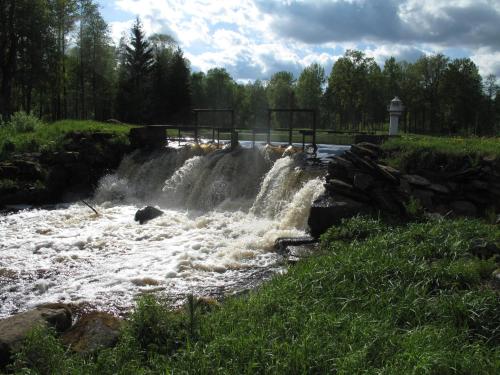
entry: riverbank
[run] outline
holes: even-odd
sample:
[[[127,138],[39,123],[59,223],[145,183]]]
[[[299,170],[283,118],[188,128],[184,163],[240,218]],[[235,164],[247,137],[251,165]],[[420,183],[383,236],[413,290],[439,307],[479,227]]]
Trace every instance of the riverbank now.
[[[11,205],[40,205],[73,201],[86,197],[92,194],[100,178],[117,167],[125,154],[130,151],[128,136],[129,126],[117,124],[107,124],[88,121],[77,121],[67,120],[49,124],[43,123],[30,116],[20,114],[21,119],[13,119],[13,124],[0,126],[0,207]]]
[[[330,373],[349,374],[362,372],[373,373],[461,373],[490,374],[500,372],[500,308],[498,271],[500,254],[497,246],[500,239],[500,228],[474,220],[451,220],[427,221],[398,226],[390,226],[378,220],[366,218],[355,218],[329,230],[323,237],[318,254],[291,267],[288,273],[277,277],[257,290],[237,297],[229,297],[222,303],[192,300],[183,310],[172,312],[150,297],[142,298],[123,328],[117,346],[86,358],[66,353],[62,344],[49,333],[37,331],[32,334],[17,357],[13,370],[28,368],[44,373],[205,373]]]

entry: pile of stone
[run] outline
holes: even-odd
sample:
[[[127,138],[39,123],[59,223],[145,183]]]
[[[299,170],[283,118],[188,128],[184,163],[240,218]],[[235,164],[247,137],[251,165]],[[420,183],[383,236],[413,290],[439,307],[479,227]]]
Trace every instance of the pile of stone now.
[[[489,214],[500,211],[500,161],[493,158],[484,158],[473,167],[469,166],[439,174],[429,170],[419,174],[404,173],[384,164],[379,160],[383,155],[382,149],[377,145],[364,142],[352,145],[342,156],[334,156],[328,167],[325,185],[326,193],[313,203],[309,220],[311,235],[317,237],[326,231],[330,226],[339,224],[341,220],[359,214],[380,213],[401,216],[406,216],[411,202],[431,213],[452,216],[468,216],[472,217]]]

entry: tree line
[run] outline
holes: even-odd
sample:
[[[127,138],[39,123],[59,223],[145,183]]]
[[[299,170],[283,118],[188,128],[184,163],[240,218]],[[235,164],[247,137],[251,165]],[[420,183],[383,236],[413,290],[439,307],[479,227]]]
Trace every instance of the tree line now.
[[[418,133],[498,135],[500,127],[500,91],[495,75],[481,77],[477,67],[470,58],[452,59],[440,54],[421,57],[413,63],[388,58],[382,67],[361,51],[349,50],[335,62],[328,76],[321,65],[314,63],[304,68],[298,77],[287,71],[276,72],[267,80],[239,84],[224,68],[213,68],[206,72],[193,72],[181,49],[172,37],[163,34],[145,35],[140,20],[136,20],[128,36],[122,38],[118,46],[114,45],[107,25],[95,0],[3,0],[0,4],[0,112],[5,119],[19,109],[47,120],[57,120],[66,118],[107,120],[113,118],[126,122],[146,124],[189,123],[193,121],[191,108],[231,108],[235,110],[237,125],[243,127],[266,126],[268,108],[305,108],[317,110],[318,127],[339,130],[374,130],[388,121],[387,105],[394,96],[399,96],[406,107],[402,120],[404,130]],[[272,115],[273,127],[286,127],[293,121],[294,126],[309,126],[311,119],[307,114],[276,113]],[[221,127],[229,121],[224,114],[205,114],[201,120]]]

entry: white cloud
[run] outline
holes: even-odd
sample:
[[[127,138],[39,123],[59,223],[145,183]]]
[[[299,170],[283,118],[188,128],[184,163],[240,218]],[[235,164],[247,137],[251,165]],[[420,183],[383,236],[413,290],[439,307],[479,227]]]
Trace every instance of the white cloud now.
[[[471,58],[475,63],[478,67],[481,75],[485,77],[490,74],[495,74],[500,80],[500,51],[493,51],[488,48],[480,48],[474,52]]]
[[[421,54],[441,51],[449,47],[460,47],[460,35],[467,40],[467,47],[482,73],[487,72],[500,73],[499,61],[500,45],[495,47],[495,32],[500,30],[493,21],[500,9],[500,3],[489,0],[375,0],[296,1],[248,0],[114,0],[116,8],[131,15],[131,21],[111,22],[113,40],[118,41],[123,32],[129,30],[135,16],[140,16],[146,33],[163,32],[169,33],[176,38],[195,68],[205,71],[213,67],[226,67],[236,79],[265,79],[278,70],[290,70],[295,73],[314,62],[324,65],[327,73],[344,49],[362,49],[380,63],[391,56],[412,61]],[[472,19],[465,23],[456,22],[465,17],[470,8]],[[328,12],[333,10],[338,24],[333,25]],[[488,20],[486,24],[478,23],[475,27],[474,20]],[[300,10],[314,10],[310,14]],[[455,29],[462,34],[453,35]],[[337,12],[345,11],[345,17]]]

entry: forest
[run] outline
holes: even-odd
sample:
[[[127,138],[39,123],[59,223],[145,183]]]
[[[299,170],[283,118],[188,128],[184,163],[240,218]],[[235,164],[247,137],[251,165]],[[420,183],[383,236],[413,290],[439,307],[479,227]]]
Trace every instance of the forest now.
[[[347,130],[376,129],[388,121],[387,105],[394,96],[400,96],[406,109],[403,119],[403,128],[406,132],[432,134],[496,135],[500,128],[500,98],[497,77],[493,75],[482,77],[473,61],[468,58],[450,58],[441,54],[422,56],[414,62],[400,61],[393,57],[387,59],[382,66],[361,51],[349,50],[335,62],[329,73],[318,62],[307,66],[296,78],[291,72],[280,71],[265,79],[243,83],[236,80],[223,68],[213,68],[206,72],[193,71],[176,39],[164,34],[146,35],[138,18],[127,36],[123,36],[117,46],[111,38],[109,27],[103,18],[95,0],[3,0],[0,5],[0,113],[5,121],[16,111],[31,113],[47,121],[66,119],[92,119],[102,121],[112,119],[135,124],[187,124],[193,121],[191,108],[233,108],[236,114],[236,122],[239,127],[261,126],[267,120],[267,108],[314,108],[319,114],[319,127],[342,131]],[[278,113],[273,119],[275,127],[287,126],[290,116]],[[295,126],[307,126],[307,118],[294,116]],[[213,116],[202,120],[224,124],[225,118]]]

